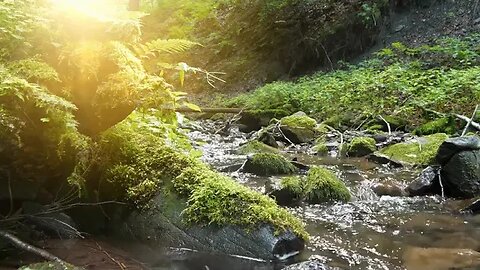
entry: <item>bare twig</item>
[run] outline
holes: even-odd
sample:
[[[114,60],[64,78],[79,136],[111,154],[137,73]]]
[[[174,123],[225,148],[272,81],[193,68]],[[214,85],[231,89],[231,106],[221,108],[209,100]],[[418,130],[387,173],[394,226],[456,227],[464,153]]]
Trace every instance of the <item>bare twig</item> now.
[[[472,116],[465,126],[463,131],[461,135],[462,136],[464,136],[466,133],[469,127],[472,123],[478,109],[479,105],[477,104],[473,112]]]
[[[388,129],[388,133],[390,137],[391,135],[391,127],[388,121],[380,115],[379,114],[379,118],[386,123]]]
[[[9,213],[8,211],[7,217],[10,217],[12,214],[14,210],[13,199],[13,194],[11,186],[11,177],[9,172],[7,171],[8,190],[9,194],[10,206]]]
[[[327,59],[329,62],[331,69],[332,70],[334,70],[334,66],[332,60],[331,60],[329,55],[326,49],[322,43],[321,42],[319,43],[323,50],[327,58]]]
[[[66,262],[52,254],[42,249],[33,246],[29,244],[24,242],[15,236],[5,231],[0,230],[0,237],[3,238],[16,247],[20,249],[36,255],[41,257],[49,261],[52,261],[57,263],[63,267],[66,270],[68,269],[67,264]]]
[[[98,250],[102,252],[113,262],[118,265],[119,269],[124,270],[126,270],[127,269],[125,265],[115,259],[106,251],[102,248],[98,242],[96,242],[96,244],[98,248]]]

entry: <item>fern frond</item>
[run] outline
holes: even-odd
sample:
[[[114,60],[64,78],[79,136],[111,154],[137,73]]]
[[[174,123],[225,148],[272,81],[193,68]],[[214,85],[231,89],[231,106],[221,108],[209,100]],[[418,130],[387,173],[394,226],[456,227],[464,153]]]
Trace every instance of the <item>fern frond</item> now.
[[[135,49],[140,56],[144,58],[156,55],[160,53],[168,53],[166,54],[178,53],[186,51],[196,46],[201,46],[201,44],[187,40],[179,39],[157,39],[146,43],[142,45],[137,46]]]

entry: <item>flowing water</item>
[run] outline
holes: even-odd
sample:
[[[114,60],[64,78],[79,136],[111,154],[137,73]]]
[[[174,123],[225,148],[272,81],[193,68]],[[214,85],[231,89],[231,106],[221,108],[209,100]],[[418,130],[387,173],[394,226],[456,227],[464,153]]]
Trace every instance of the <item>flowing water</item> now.
[[[397,169],[375,164],[363,159],[344,159],[332,157],[322,158],[305,154],[297,149],[290,149],[285,155],[291,158],[296,157],[300,162],[310,165],[319,165],[329,167],[342,179],[353,194],[353,200],[348,203],[309,205],[288,209],[306,222],[311,238],[300,260],[318,260],[332,266],[344,269],[480,269],[480,259],[477,254],[469,255],[466,249],[480,250],[480,217],[465,215],[458,212],[464,202],[451,200],[444,200],[440,197],[422,197],[414,198],[404,197],[376,196],[371,187],[376,183],[391,182],[404,185],[416,177],[420,171],[412,169]],[[227,135],[213,134],[219,128],[211,121],[202,122],[201,127],[189,133],[190,138],[198,143],[196,147],[203,151],[203,160],[215,168],[221,170],[227,166],[242,163],[246,157],[235,154],[235,150],[243,143],[247,141],[246,135],[234,129]],[[255,176],[235,171],[228,174],[241,183],[262,192],[268,178]],[[245,265],[245,269],[253,269]]]

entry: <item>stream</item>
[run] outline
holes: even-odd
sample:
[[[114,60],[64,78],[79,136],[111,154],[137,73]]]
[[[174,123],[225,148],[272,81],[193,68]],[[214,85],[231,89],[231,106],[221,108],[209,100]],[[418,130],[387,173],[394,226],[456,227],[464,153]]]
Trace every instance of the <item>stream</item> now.
[[[478,250],[480,246],[480,217],[459,214],[458,209],[462,208],[464,201],[445,200],[438,196],[416,197],[403,197],[377,196],[372,190],[372,186],[377,183],[393,182],[404,186],[419,174],[420,170],[404,168],[390,168],[386,165],[380,165],[370,162],[363,158],[349,158],[321,157],[305,154],[303,150],[294,148],[286,150],[285,157],[296,158],[304,164],[325,166],[334,171],[346,184],[353,196],[353,200],[348,203],[309,205],[288,209],[306,223],[311,238],[299,260],[316,260],[342,269],[480,269],[467,267],[462,263],[469,258],[456,256],[458,249],[467,249]],[[229,134],[213,134],[219,127],[213,121],[194,122],[195,128],[187,134],[195,142],[196,148],[203,152],[202,160],[218,170],[234,164],[242,163],[247,156],[236,155],[234,150],[247,141],[247,134],[241,133],[235,128],[231,128]],[[237,172],[226,173],[239,182],[263,193],[268,178]],[[258,269],[245,265],[245,269]]]

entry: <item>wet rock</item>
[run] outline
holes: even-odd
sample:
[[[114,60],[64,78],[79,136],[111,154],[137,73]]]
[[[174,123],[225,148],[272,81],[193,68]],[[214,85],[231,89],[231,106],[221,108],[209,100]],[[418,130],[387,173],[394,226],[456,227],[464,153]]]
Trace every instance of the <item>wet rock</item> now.
[[[243,165],[245,163],[236,163],[238,164],[234,164],[226,166],[225,166],[219,169],[219,171],[224,172],[235,172],[239,170]]]
[[[239,121],[238,121],[242,126],[242,132],[247,133],[251,132],[252,131],[260,130],[262,127],[267,126],[269,122],[272,117],[268,112],[263,113],[265,114],[260,113],[256,113],[256,114],[246,112],[244,113],[243,113]]]
[[[466,213],[468,213],[476,215],[480,214],[480,199],[478,199],[472,203],[468,206],[461,210],[461,212]]]
[[[388,140],[388,136],[384,134],[375,134],[371,137],[375,140],[376,143],[383,143],[387,141]]]
[[[347,155],[351,157],[362,157],[370,154],[376,151],[375,141],[373,138],[367,137],[355,137],[357,138],[353,138],[351,142],[347,145]]]
[[[460,269],[479,269],[475,267],[480,266],[480,253],[470,249],[460,249],[438,248],[430,248],[410,247],[406,249],[403,255],[404,266],[410,270],[437,270]]]
[[[291,161],[292,166],[293,165],[301,171],[301,172],[305,172],[309,170],[310,168],[310,166],[303,163],[299,162],[295,159]]]
[[[260,153],[248,157],[243,167],[243,171],[248,173],[252,173],[260,176],[279,175],[286,174],[290,174],[294,173],[298,171],[298,169],[282,156],[277,154],[267,153]]]
[[[135,242],[147,243],[154,248],[158,248],[172,246],[225,254],[232,254],[270,260],[279,257],[300,252],[304,247],[304,241],[298,238],[295,234],[288,230],[279,234],[271,225],[265,224],[248,230],[234,225],[223,226],[211,225],[197,225],[186,222],[183,218],[183,212],[186,206],[186,200],[170,195],[159,194],[151,203],[149,209],[132,211],[126,208],[117,209],[108,229],[114,236]]]
[[[374,162],[378,164],[388,164],[388,165],[396,168],[400,168],[403,167],[403,164],[395,160],[394,160],[387,156],[382,154],[379,152],[375,152],[367,157],[368,160],[372,162]]]
[[[447,164],[443,166],[441,173],[442,182],[445,188],[445,193],[449,196],[459,198],[472,198],[480,195],[480,150],[472,150],[470,151],[463,151],[458,153],[451,157]]]
[[[257,136],[257,140],[263,143],[272,147],[277,148],[279,147],[279,145],[276,140],[276,138],[273,133],[272,135],[271,129],[267,128],[262,128],[264,129],[260,130],[256,136]]]
[[[290,116],[285,117],[280,120],[281,130],[286,137],[292,142],[297,144],[300,143],[306,143],[314,140],[315,136],[315,131],[317,124],[316,120],[307,116],[304,112],[298,112]]]
[[[329,150],[325,142],[321,141],[319,142],[317,142],[313,148],[312,149],[312,150],[316,155],[321,156],[327,156],[329,151]]]
[[[338,268],[334,268],[327,266],[327,265],[316,260],[310,260],[312,261],[308,261],[294,264],[286,267],[281,270],[338,270]]]
[[[480,149],[480,138],[476,136],[465,136],[463,137],[451,138],[444,141],[440,146],[438,152],[436,156],[436,160],[440,165],[444,165],[456,154],[463,151],[476,150]]]
[[[431,164],[435,162],[435,158],[439,147],[448,137],[446,134],[440,133],[423,137],[419,137],[405,142],[392,145],[385,148],[379,151],[381,155],[396,163],[399,163],[405,166],[426,166]]]
[[[440,186],[438,177],[440,168],[439,166],[429,166],[423,170],[417,178],[409,184],[406,190],[410,196],[421,196],[435,194],[441,194]]]
[[[376,195],[381,196],[385,196],[400,197],[405,196],[408,194],[407,193],[403,187],[398,183],[397,183],[390,181],[389,182],[381,183],[376,183],[372,188]]]

